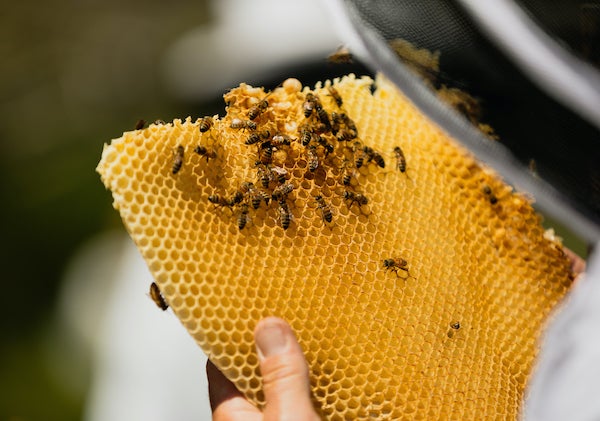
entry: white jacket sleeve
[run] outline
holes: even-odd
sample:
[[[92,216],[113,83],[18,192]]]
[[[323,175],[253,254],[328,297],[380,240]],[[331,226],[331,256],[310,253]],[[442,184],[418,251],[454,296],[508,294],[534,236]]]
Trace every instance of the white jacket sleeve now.
[[[596,246],[596,252],[588,259],[587,274],[578,281],[551,323],[543,341],[541,354],[530,384],[525,404],[524,415],[525,421],[585,421],[600,420],[600,251]]]

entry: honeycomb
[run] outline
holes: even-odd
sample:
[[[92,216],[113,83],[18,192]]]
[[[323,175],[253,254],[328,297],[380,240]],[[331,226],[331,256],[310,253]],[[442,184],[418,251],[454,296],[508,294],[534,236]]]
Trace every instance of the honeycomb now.
[[[259,320],[272,314],[287,320],[295,331],[309,362],[312,391],[315,406],[326,419],[384,419],[469,420],[518,418],[538,348],[537,342],[549,315],[568,290],[573,280],[568,261],[558,241],[546,235],[528,197],[515,192],[429,121],[385,78],[347,76],[308,88],[292,78],[270,92],[243,84],[225,94],[226,115],[155,124],[127,133],[105,146],[97,169],[127,229],[145,259],[167,303],[214,364],[258,407],[265,405],[252,331]]]

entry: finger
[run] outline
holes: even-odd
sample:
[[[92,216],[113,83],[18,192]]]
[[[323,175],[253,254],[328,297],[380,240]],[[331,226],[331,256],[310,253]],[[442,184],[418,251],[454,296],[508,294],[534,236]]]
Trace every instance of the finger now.
[[[226,421],[261,420],[261,413],[256,407],[246,400],[233,384],[226,378],[209,359],[206,367],[209,390],[209,398],[214,421]]]
[[[580,257],[574,252],[568,248],[564,247],[564,251],[566,255],[567,255],[571,262],[571,270],[576,277],[581,273],[585,272],[586,268],[586,261]]]
[[[301,348],[290,326],[280,318],[269,317],[260,321],[255,330],[255,338],[263,382],[263,387],[266,403],[264,411],[264,420],[282,419],[283,416],[287,420],[304,420],[319,419],[312,404],[310,396],[310,385],[308,367]]]

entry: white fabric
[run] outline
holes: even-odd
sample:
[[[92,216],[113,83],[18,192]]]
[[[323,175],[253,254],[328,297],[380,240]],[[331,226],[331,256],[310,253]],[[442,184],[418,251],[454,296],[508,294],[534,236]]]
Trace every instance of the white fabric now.
[[[524,416],[525,421],[600,421],[600,253],[597,249],[595,254],[588,260],[587,275],[578,281],[548,331],[544,340],[541,355],[528,392]]]

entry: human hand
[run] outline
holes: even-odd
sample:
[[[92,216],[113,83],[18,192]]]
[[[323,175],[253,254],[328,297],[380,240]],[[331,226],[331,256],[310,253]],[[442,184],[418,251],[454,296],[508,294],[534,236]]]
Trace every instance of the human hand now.
[[[266,404],[263,412],[247,401],[231,382],[208,360],[207,365],[207,372],[209,387],[209,396],[214,421],[298,420],[320,420],[310,399],[310,385],[307,364],[301,348],[291,328],[284,320],[269,316],[258,323],[254,332],[263,383],[263,388]]]

